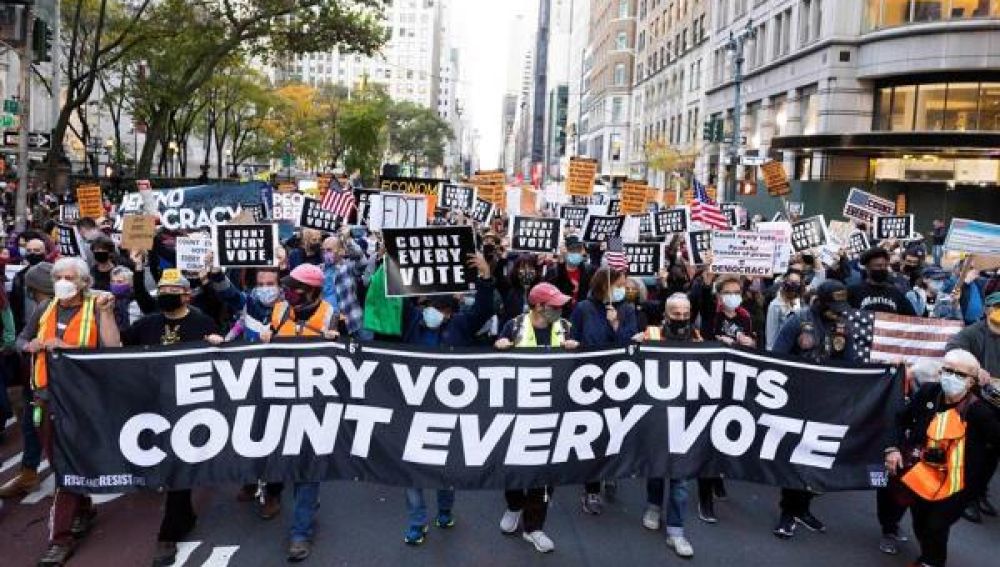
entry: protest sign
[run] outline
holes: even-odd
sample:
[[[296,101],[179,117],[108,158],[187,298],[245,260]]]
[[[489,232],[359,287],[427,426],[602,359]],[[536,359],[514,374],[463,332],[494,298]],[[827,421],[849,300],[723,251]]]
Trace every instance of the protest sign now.
[[[624,219],[620,233],[619,233],[624,243],[636,243],[640,241],[640,222],[639,217],[630,215],[623,217]]]
[[[588,206],[565,205],[560,207],[559,216],[564,222],[565,226],[578,229],[582,229],[588,214],[589,213]]]
[[[876,241],[889,239],[906,240],[912,237],[914,230],[914,215],[894,215],[892,216],[876,216],[873,226],[873,233]]]
[[[839,246],[846,246],[850,236],[856,229],[852,222],[850,222],[833,220],[829,222],[828,229],[828,238],[832,244]]]
[[[212,229],[213,251],[213,263],[215,267],[230,268],[271,267],[277,266],[275,248],[279,245],[278,234],[278,228],[276,224],[259,224],[241,225],[232,224],[228,225],[214,225]]]
[[[79,238],[75,227],[71,225],[57,224],[58,240],[58,244],[61,256],[80,256]]]
[[[272,214],[271,218],[276,221],[297,223],[301,220],[303,204],[306,197],[299,193],[287,193],[273,192],[272,197]]]
[[[1000,225],[960,218],[956,218],[951,221],[944,246],[944,250],[986,255],[1000,255]]]
[[[598,164],[596,159],[577,157],[571,157],[569,163],[568,174],[566,184],[566,193],[571,196],[580,197],[589,197],[593,194],[594,182],[597,172],[597,168]]]
[[[583,232],[582,240],[585,242],[605,242],[610,236],[620,236],[624,221],[624,216],[589,215],[587,219]]]
[[[673,208],[652,213],[652,228],[654,236],[664,236],[675,234],[686,233],[690,226],[690,209],[686,206]]]
[[[698,230],[696,231],[690,231],[686,233],[686,244],[689,260],[692,265],[705,265],[705,255],[712,251],[712,242],[713,230]]]
[[[773,275],[774,259],[778,240],[774,235],[745,231],[715,231],[712,236],[712,255],[711,272],[718,274],[734,274],[751,277],[760,277]]]
[[[621,216],[621,200],[617,198],[611,198],[608,202],[606,209],[606,216]]]
[[[639,232],[640,236],[653,236],[652,213],[648,213],[640,215],[633,215],[628,218],[637,218],[639,221]]]
[[[631,277],[654,277],[658,275],[663,266],[663,245],[659,243],[625,243],[623,246],[629,264],[628,275]]]
[[[494,205],[490,202],[477,197],[475,202],[475,206],[471,211],[470,216],[474,222],[482,224],[488,224],[494,212]]]
[[[902,374],[890,366],[848,366],[834,362],[817,365],[804,360],[727,348],[714,343],[574,350],[524,349],[513,354],[487,349],[432,350],[386,343],[351,343],[296,339],[277,343],[213,346],[187,344],[107,350],[66,350],[48,354],[56,442],[52,459],[57,487],[93,493],[238,485],[257,482],[352,480],[399,486],[495,490],[578,484],[594,479],[723,477],[818,492],[883,488],[885,437],[901,404]]]
[[[783,164],[778,161],[771,161],[761,165],[760,170],[770,196],[785,196],[791,193],[790,185]]]
[[[719,204],[721,211],[726,217],[730,227],[735,229],[741,226],[739,211],[742,208],[740,204],[736,202],[723,202]]]
[[[101,186],[97,185],[83,185],[76,188],[76,194],[77,202],[80,216],[90,218],[95,220],[105,216]]]
[[[122,238],[122,247],[132,251],[147,251],[152,249],[153,242],[155,235],[157,217],[152,215],[129,215],[124,217],[123,221]]]
[[[370,196],[370,206],[368,227],[373,230],[381,230],[389,228],[415,228],[427,226],[427,200],[421,196],[387,193],[380,193]]]
[[[856,230],[849,235],[845,248],[847,249],[849,258],[856,259],[867,250],[871,247],[867,234],[861,231]]]
[[[818,248],[828,243],[825,218],[822,214],[797,221],[792,224],[792,231],[791,240],[794,251],[797,252]]]
[[[386,297],[398,297],[465,293],[475,289],[476,269],[468,266],[469,259],[476,251],[472,226],[439,227],[383,229],[385,248]]]
[[[294,192],[298,190],[298,185],[293,182],[282,182],[277,184],[277,191],[283,193],[287,193]]]
[[[894,201],[880,197],[857,188],[851,188],[842,213],[845,218],[852,219],[868,225],[872,224],[876,216],[889,216],[895,214],[896,209]]]
[[[384,192],[429,195],[439,195],[441,185],[448,181],[439,179],[421,178],[381,177],[379,181],[379,189]]]
[[[452,184],[445,184],[442,189],[442,197],[438,204],[439,207],[450,210],[456,210],[466,212],[470,212],[475,205],[476,199],[476,187]]]
[[[371,196],[379,193],[378,189],[354,189],[356,208],[353,213],[355,225],[364,225],[368,223],[370,211],[370,202]]]
[[[506,175],[503,169],[495,169],[493,170],[478,170],[473,174],[472,183],[476,185],[506,185]]]
[[[299,219],[299,226],[303,228],[309,228],[328,233],[335,233],[344,220],[334,212],[323,208],[320,201],[310,198],[305,198],[303,201],[302,211]]]
[[[646,182],[627,181],[623,183],[620,198],[620,207],[619,211],[615,213],[609,212],[609,214],[615,214],[638,215],[647,212],[648,194],[648,187]]]
[[[562,219],[554,218],[531,217],[523,216],[513,216],[510,225],[510,249],[516,252],[543,253],[558,253],[562,240]]]
[[[789,215],[796,217],[801,217],[804,213],[804,203],[796,201],[788,201],[787,204],[787,208]]]
[[[206,233],[192,233],[186,236],[176,238],[176,248],[177,268],[183,271],[198,272],[205,266],[205,259],[208,253],[213,252],[213,240],[211,235]]]
[[[59,206],[59,220],[68,223],[75,223],[80,217],[80,212],[77,204],[65,204]]]
[[[791,242],[791,237],[793,230],[791,224],[786,221],[757,222],[756,231],[762,234],[769,234],[776,238],[773,274],[783,274],[787,272],[793,250]]]
[[[589,196],[571,196],[569,202],[570,206],[588,206],[591,204],[592,198]]]
[[[225,183],[161,190],[153,190],[149,193],[156,201],[156,209],[159,213],[161,226],[171,230],[191,230],[208,227],[215,224],[229,222],[237,215],[242,208],[261,204],[261,190],[265,185],[262,181],[248,183]],[[124,196],[120,209],[121,214],[138,214],[144,210],[143,197],[140,193],[130,193]]]

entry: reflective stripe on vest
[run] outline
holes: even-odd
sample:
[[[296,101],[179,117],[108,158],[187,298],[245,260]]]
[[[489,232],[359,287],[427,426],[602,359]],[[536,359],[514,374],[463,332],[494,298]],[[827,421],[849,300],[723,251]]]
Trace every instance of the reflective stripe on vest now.
[[[957,409],[953,408],[937,414],[928,427],[925,455],[930,451],[944,451],[945,457],[944,464],[932,463],[922,460],[903,475],[902,481],[920,497],[930,501],[944,500],[960,492],[964,487],[964,469],[966,430],[966,425]]]
[[[274,331],[275,336],[282,337],[311,336],[321,336],[324,331],[328,330],[333,311],[332,307],[327,301],[320,301],[319,306],[310,318],[303,323],[297,323],[294,312],[286,301],[279,301],[273,307],[271,319],[271,327]]]
[[[98,343],[95,307],[95,298],[92,296],[84,298],[79,310],[70,320],[61,338],[63,342],[75,348],[96,348]],[[42,342],[58,338],[58,300],[53,299],[39,319],[38,331],[35,338]],[[48,383],[47,365],[45,352],[34,354],[34,361],[32,377],[32,389],[45,389]]]
[[[517,318],[519,329],[515,347],[538,347],[537,340],[534,328],[530,320],[530,313]],[[564,332],[561,320],[553,323],[549,346],[554,347],[558,347],[562,346],[564,339]]]

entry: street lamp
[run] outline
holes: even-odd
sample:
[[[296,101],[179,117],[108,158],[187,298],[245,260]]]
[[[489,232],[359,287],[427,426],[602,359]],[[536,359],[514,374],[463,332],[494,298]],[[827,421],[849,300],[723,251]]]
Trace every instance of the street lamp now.
[[[735,92],[734,109],[734,128],[729,150],[729,161],[733,168],[733,175],[729,182],[728,198],[734,199],[737,193],[737,172],[739,161],[739,150],[742,142],[741,135],[741,89],[743,78],[744,50],[745,42],[749,39],[756,38],[756,30],[753,26],[753,20],[749,19],[743,29],[736,32],[730,31],[730,37],[725,45],[726,49],[734,53],[734,88]]]
[[[225,152],[226,164],[225,162],[230,177],[236,177],[236,165],[232,158],[232,151],[227,149]]]
[[[170,140],[168,144],[168,152],[170,155],[169,159],[169,163],[170,177],[176,177],[175,159],[177,155],[179,147],[175,140]]]

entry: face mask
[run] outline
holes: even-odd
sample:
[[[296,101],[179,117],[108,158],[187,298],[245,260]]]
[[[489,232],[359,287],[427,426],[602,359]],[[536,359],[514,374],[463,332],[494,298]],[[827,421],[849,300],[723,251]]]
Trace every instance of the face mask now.
[[[928,288],[936,294],[941,292],[944,286],[944,282],[937,280],[929,280],[928,283]]]
[[[519,278],[521,283],[526,286],[534,281],[537,273],[530,271],[525,272],[519,272]]]
[[[462,297],[462,304],[466,307],[472,307],[475,303],[476,300],[474,295],[466,295]]]
[[[623,301],[625,298],[625,289],[622,287],[613,287],[611,295],[611,299],[612,303],[617,303]]]
[[[323,259],[325,264],[330,265],[335,264],[337,260],[337,257],[335,253],[330,251],[325,251],[323,254]]]
[[[910,275],[914,275],[920,272],[921,269],[919,265],[903,265],[903,271]]]
[[[739,294],[722,294],[722,301],[725,308],[729,310],[734,310],[738,308],[742,303],[742,296]]]
[[[252,296],[261,303],[268,306],[272,305],[277,301],[280,291],[278,287],[274,286],[269,286],[267,287],[257,287],[253,289]]]
[[[814,266],[815,258],[816,257],[812,256],[803,255],[802,257],[802,261],[806,268],[807,267],[812,267]]]
[[[118,296],[123,296],[128,295],[131,291],[131,285],[126,283],[112,283],[110,286],[110,290],[113,295]]]
[[[430,329],[436,329],[440,327],[444,320],[444,313],[433,307],[427,307],[422,311],[423,320],[426,327]]]
[[[639,294],[638,290],[631,289],[627,289],[625,293],[625,300],[633,303],[637,302],[639,298]]]
[[[23,258],[27,256],[27,249],[24,247],[19,247],[18,250],[19,256]]]
[[[801,283],[797,282],[791,282],[787,281],[782,284],[782,290],[790,294],[798,294],[801,289]]]
[[[94,258],[97,263],[103,263],[107,262],[110,258],[110,253],[106,251],[95,251],[93,254]]]
[[[36,254],[28,254],[24,257],[27,260],[28,264],[33,266],[41,263],[44,259],[44,255],[35,253]]]
[[[940,384],[945,394],[950,397],[958,397],[963,394],[968,390],[968,385],[965,379],[949,371],[942,371],[940,377]]]
[[[667,319],[666,332],[669,338],[678,339],[685,339],[689,338],[691,329],[689,320],[685,319],[676,320],[674,319]]]
[[[54,283],[54,295],[57,299],[64,300],[70,299],[78,293],[78,289],[75,283],[67,280],[59,280]]]
[[[889,275],[889,271],[885,269],[876,269],[867,271],[871,280],[876,283],[884,283],[888,281]]]
[[[291,288],[287,288],[283,290],[283,295],[286,301],[292,306],[297,306],[301,304],[304,300],[304,296],[303,292],[297,289]]]
[[[560,320],[562,315],[561,310],[549,308],[545,308],[542,312],[542,315],[545,321],[550,325],[554,324]]]
[[[570,266],[577,267],[583,263],[583,254],[576,252],[571,252],[566,255],[566,263]]]
[[[177,294],[159,294],[156,299],[159,308],[161,312],[172,312],[177,310],[182,307],[183,304],[181,295]]]

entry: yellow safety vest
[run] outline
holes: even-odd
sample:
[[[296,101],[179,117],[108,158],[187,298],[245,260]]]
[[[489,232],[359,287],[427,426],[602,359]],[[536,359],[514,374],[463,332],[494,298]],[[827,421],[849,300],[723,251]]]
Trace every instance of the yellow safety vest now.
[[[924,453],[925,457],[931,451],[943,452],[944,462],[930,462],[924,458],[907,472],[901,479],[910,489],[923,499],[931,501],[945,500],[964,489],[964,469],[966,425],[957,409],[953,408],[946,411],[938,413],[928,426],[926,446]]]
[[[515,347],[538,347],[534,327],[530,319],[530,313],[518,317],[516,323],[519,327],[515,343]],[[552,333],[549,346],[554,347],[558,347],[562,346],[565,339],[565,332],[562,323],[562,319],[552,324]]]

